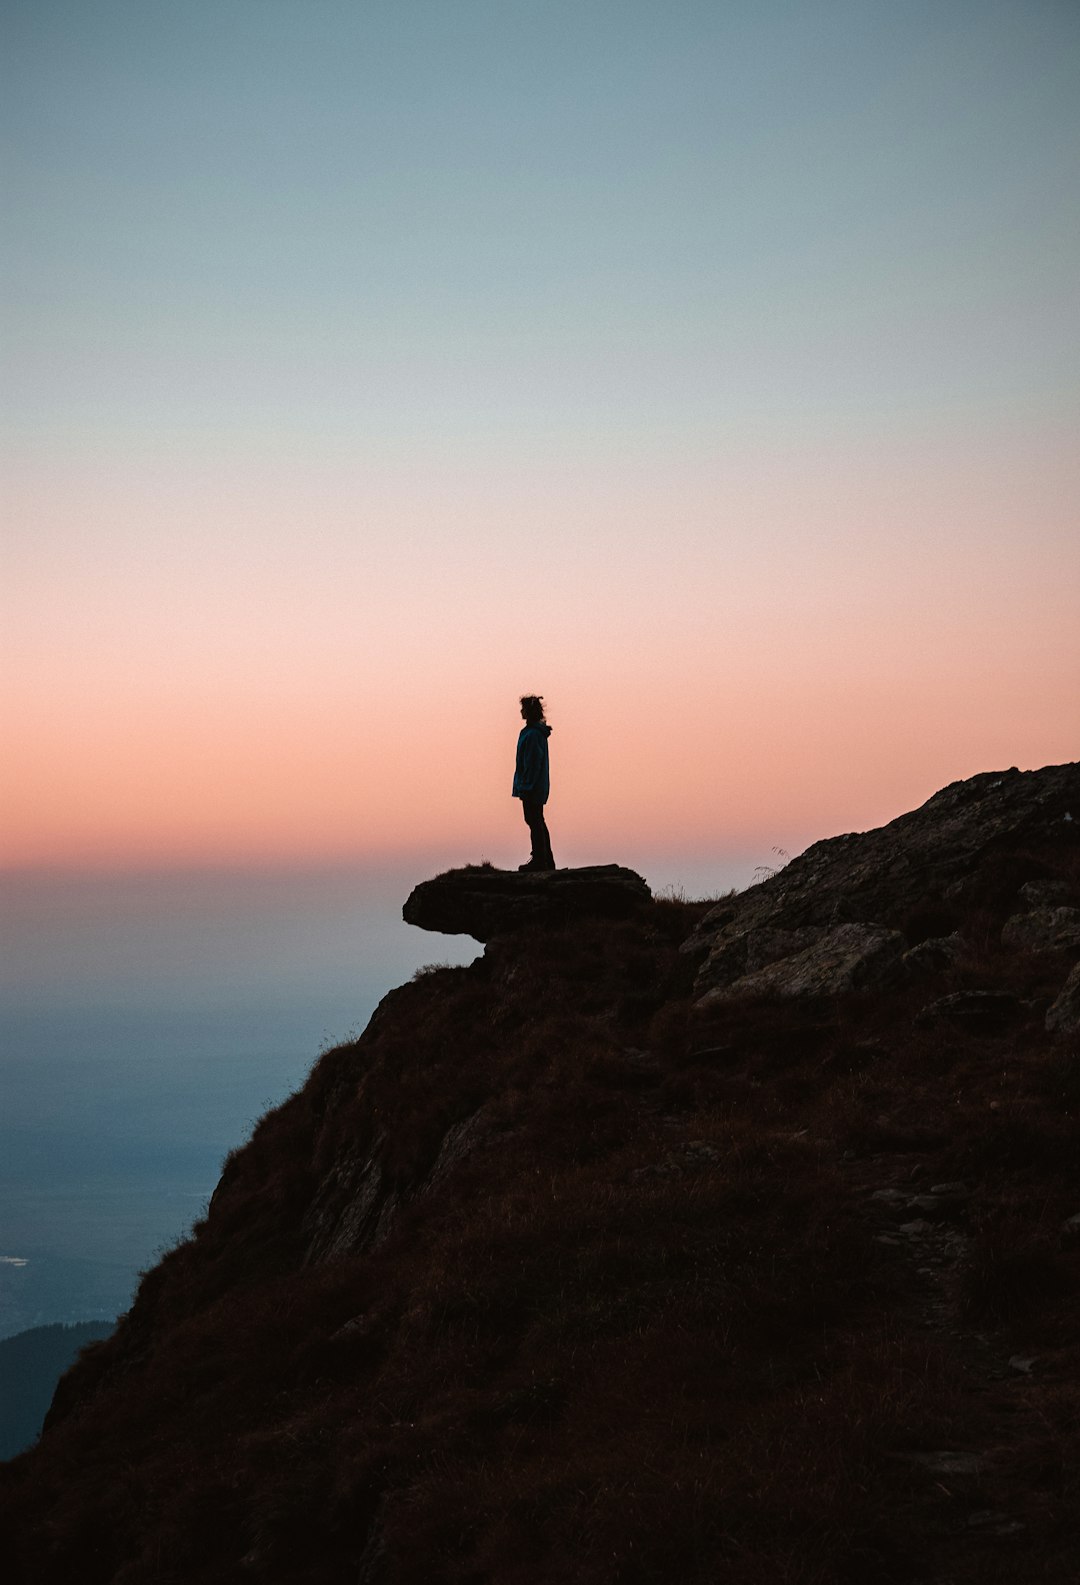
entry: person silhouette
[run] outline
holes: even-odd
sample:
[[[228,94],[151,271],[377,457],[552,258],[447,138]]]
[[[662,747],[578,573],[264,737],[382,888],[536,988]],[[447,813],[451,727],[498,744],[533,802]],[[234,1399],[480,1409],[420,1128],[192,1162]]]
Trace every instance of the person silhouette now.
[[[531,836],[531,856],[529,861],[519,867],[519,871],[551,871],[556,869],[543,809],[550,791],[548,740],[552,729],[545,719],[542,696],[522,696],[520,700],[521,715],[525,723],[518,736],[513,787],[513,796],[521,799],[524,817]]]

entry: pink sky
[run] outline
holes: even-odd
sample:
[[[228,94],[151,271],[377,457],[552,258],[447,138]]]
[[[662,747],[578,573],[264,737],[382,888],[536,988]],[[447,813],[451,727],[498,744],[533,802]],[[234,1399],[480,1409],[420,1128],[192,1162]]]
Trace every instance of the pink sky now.
[[[377,857],[438,846],[509,863],[523,843],[518,809],[508,796],[519,691],[544,691],[554,727],[551,821],[564,862],[622,858],[659,850],[692,854],[785,847],[892,818],[949,781],[985,769],[1056,762],[1076,755],[1080,669],[1075,482],[1054,446],[1032,442],[940,458],[929,444],[860,454],[768,455],[656,467],[567,465],[473,482],[445,467],[422,480],[327,462],[319,469],[262,465],[257,485],[220,466],[191,481],[179,466],[23,478],[29,530],[13,547],[2,856],[6,865],[297,861]]]
[[[403,7],[396,0],[107,6],[44,0],[11,12],[3,66],[12,191],[2,592],[3,865],[368,862],[415,851],[518,863],[525,835],[509,790],[519,693],[543,692],[554,727],[551,825],[559,862],[759,853],[891,819],[956,777],[1076,758],[1080,715],[1080,297],[1077,293],[1080,13],[1062,6],[844,3],[663,7],[637,0]]]

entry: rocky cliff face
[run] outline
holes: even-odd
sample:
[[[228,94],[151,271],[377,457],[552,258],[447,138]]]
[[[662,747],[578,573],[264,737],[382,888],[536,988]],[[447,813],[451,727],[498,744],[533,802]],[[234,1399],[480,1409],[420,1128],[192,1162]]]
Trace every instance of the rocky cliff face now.
[[[1080,1364],[1073,1317],[1080,1292],[1080,1014],[1076,962],[1080,896],[1080,766],[974,777],[878,831],[821,842],[764,884],[710,906],[657,902],[629,871],[521,878],[473,869],[441,877],[407,905],[429,928],[470,930],[489,944],[477,964],[422,974],[384,999],[362,1037],[321,1057],[307,1083],[228,1160],[204,1223],[145,1277],[129,1316],[62,1381],[40,1446],[0,1471],[8,1559],[32,1582],[331,1582],[634,1581],[1063,1581],[1075,1575]]]

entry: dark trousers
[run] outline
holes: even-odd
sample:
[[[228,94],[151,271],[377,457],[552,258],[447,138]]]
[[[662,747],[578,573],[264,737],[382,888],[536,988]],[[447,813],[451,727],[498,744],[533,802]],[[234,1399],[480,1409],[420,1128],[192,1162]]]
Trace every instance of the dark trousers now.
[[[522,803],[524,818],[529,829],[531,840],[531,862],[538,868],[555,868],[551,847],[549,834],[544,815],[544,803],[539,797],[522,796]]]

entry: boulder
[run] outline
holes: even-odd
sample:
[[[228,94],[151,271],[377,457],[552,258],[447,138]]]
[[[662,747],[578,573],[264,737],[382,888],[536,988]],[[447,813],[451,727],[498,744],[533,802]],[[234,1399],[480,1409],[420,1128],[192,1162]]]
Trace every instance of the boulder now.
[[[791,957],[816,944],[827,933],[824,925],[788,929],[766,926],[752,929],[740,935],[721,934],[716,947],[709,951],[696,979],[696,990],[699,995],[710,989],[725,988],[745,976],[755,974],[771,964]]]
[[[1053,907],[1038,907],[1026,913],[1014,915],[1006,921],[1001,934],[1002,944],[1009,949],[1041,954],[1080,950],[1080,908],[1057,906]]]
[[[928,938],[918,943],[903,954],[903,962],[908,969],[921,974],[939,971],[953,966],[971,950],[961,934],[955,932],[947,936]]]
[[[773,927],[762,927],[750,931],[746,938],[746,954],[745,973],[754,974],[774,963],[797,955],[818,944],[826,934],[825,926],[808,926],[790,930]]]
[[[778,959],[755,971],[741,976],[729,985],[714,986],[697,999],[698,1008],[707,1008],[727,1000],[810,998],[834,996],[883,986],[897,976],[900,960],[906,943],[901,933],[871,924],[853,923],[823,931],[815,942],[802,950]]]
[[[1056,1038],[1065,1039],[1080,1036],[1080,961],[1072,970],[1059,994],[1046,1013],[1045,1024],[1047,1031]]]
[[[1067,881],[1059,878],[1032,880],[1019,887],[1019,895],[1031,909],[1047,907],[1054,907],[1069,903],[1071,899],[1070,887]]]
[[[622,918],[651,900],[651,891],[644,879],[629,869],[614,864],[539,872],[504,871],[485,865],[452,870],[416,886],[403,907],[404,921],[424,929],[450,934],[466,934],[483,943],[510,932],[587,917]]]

